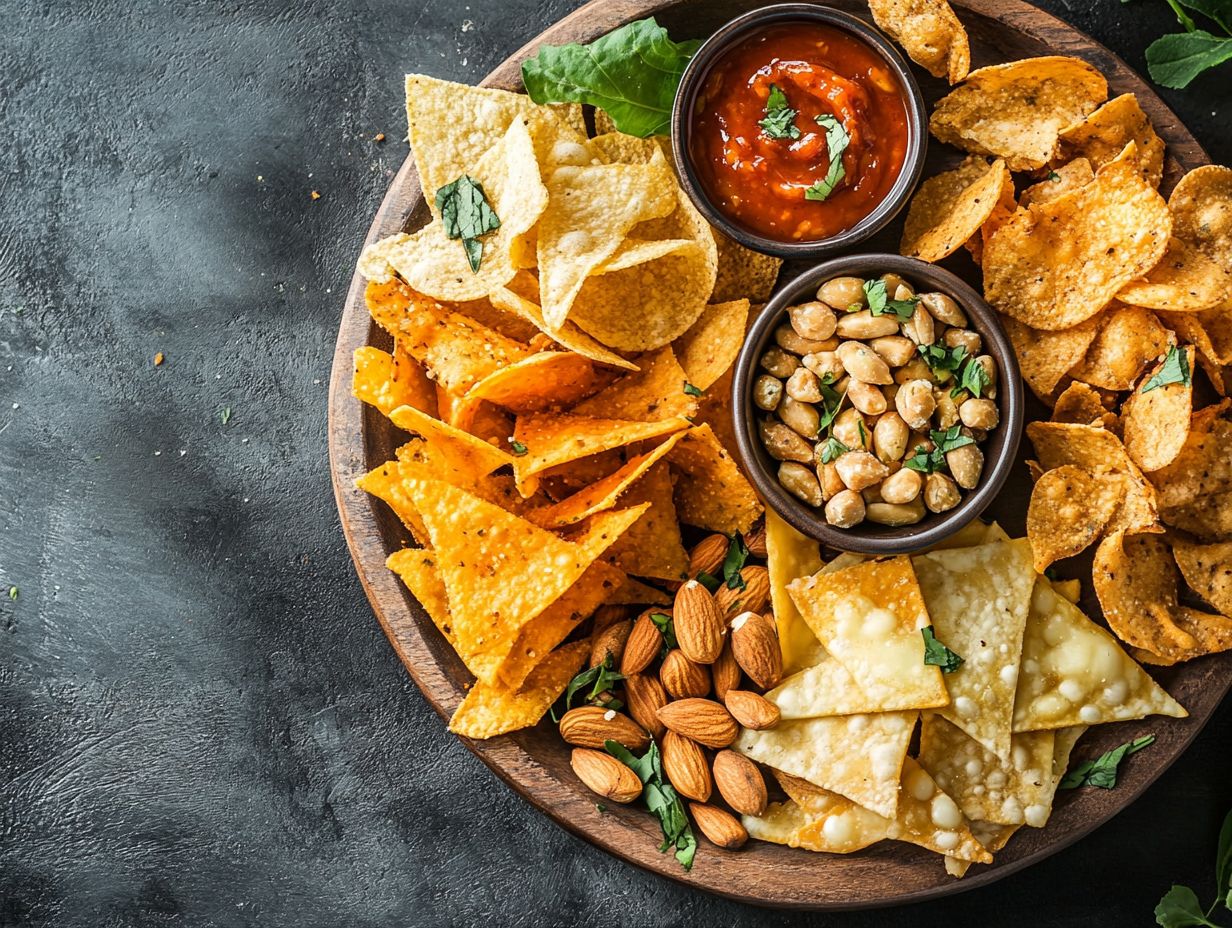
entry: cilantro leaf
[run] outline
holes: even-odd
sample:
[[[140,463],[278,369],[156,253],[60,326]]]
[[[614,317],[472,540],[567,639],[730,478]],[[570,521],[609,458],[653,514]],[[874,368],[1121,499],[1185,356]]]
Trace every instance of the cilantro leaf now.
[[[683,71],[701,43],[696,40],[676,43],[652,17],[629,23],[586,45],[542,46],[536,56],[522,64],[522,77],[527,93],[535,103],[587,103],[601,108],[608,114],[619,131],[642,138],[669,134],[672,105]]]
[[[991,382],[989,377],[983,366],[973,357],[969,357],[963,364],[958,386],[954,389],[960,391],[965,391],[975,398],[979,398],[989,389]]]
[[[1061,176],[1058,172],[1054,171],[1049,171],[1047,176],[1047,180],[1054,182],[1061,180]]]
[[[831,195],[836,187],[844,180],[846,173],[842,157],[850,143],[850,138],[843,124],[831,114],[823,114],[816,117],[817,124],[826,130],[827,147],[829,166],[824,178],[815,182],[805,192],[805,199],[811,201],[824,201]]]
[[[705,571],[699,571],[695,579],[705,587],[710,593],[714,594],[720,587],[723,581],[719,578]]]
[[[1155,738],[1152,734],[1123,744],[1105,753],[1095,760],[1085,762],[1067,772],[1059,784],[1059,789],[1070,789],[1086,786],[1108,789],[1116,787],[1118,766],[1124,758],[1152,744]]]
[[[744,589],[746,585],[741,573],[749,554],[748,548],[738,534],[732,537],[729,544],[728,551],[722,566],[722,575],[728,589]]]
[[[820,413],[817,437],[827,435],[842,407],[846,396],[846,392],[839,394],[823,381],[821,385],[823,401]]]
[[[683,390],[684,394],[694,397],[701,397],[705,391],[686,381],[683,383]]]
[[[944,454],[961,447],[975,443],[974,438],[962,434],[962,424],[956,424],[945,431],[931,430],[929,437],[937,445],[937,450]]]
[[[844,453],[851,451],[851,449],[836,438],[830,437],[824,442],[821,453],[821,463],[826,464],[831,463]]]
[[[697,844],[696,839],[692,832],[683,803],[672,786],[664,781],[660,754],[657,744],[652,741],[645,755],[639,759],[618,742],[607,740],[604,749],[634,771],[644,786],[642,798],[648,810],[658,818],[664,839],[659,848],[660,852],[666,852],[670,847],[675,849],[675,856],[687,872],[692,866]]]
[[[1201,73],[1232,59],[1232,37],[1220,37],[1203,30],[1165,35],[1154,41],[1146,50],[1146,58],[1150,77],[1161,85],[1173,89],[1184,89]]]
[[[918,297],[913,296],[905,300],[890,299],[887,292],[885,281],[880,279],[866,281],[863,286],[871,316],[878,316],[888,313],[894,313],[900,320],[905,321],[911,318],[919,301]]]
[[[1176,346],[1170,346],[1165,357],[1163,364],[1159,371],[1146,382],[1140,392],[1144,394],[1158,388],[1177,383],[1187,386],[1191,384],[1191,374],[1188,361],[1188,355],[1185,350]]]
[[[1186,926],[1209,926],[1209,928],[1221,928],[1217,924],[1210,921],[1202,908],[1194,891],[1187,886],[1173,885],[1171,889],[1164,895],[1155,909],[1156,923],[1163,928],[1186,928]]]
[[[435,194],[435,205],[441,216],[446,234],[450,239],[461,239],[472,271],[478,272],[482,259],[483,247],[480,237],[499,228],[501,221],[488,202],[481,184],[468,175],[463,175],[456,180],[441,187]]]
[[[934,473],[945,467],[944,455],[935,447],[931,452],[922,445],[918,445],[915,450],[913,455],[904,461],[904,467],[926,474]]]
[[[941,342],[925,345],[918,345],[917,350],[933,372],[939,375],[957,372],[967,357],[967,351],[965,346],[961,345],[950,347]]]
[[[654,613],[650,615],[651,621],[660,631],[664,640],[664,646],[665,652],[677,648],[677,640],[675,635],[673,618],[671,615],[660,613]]]
[[[613,684],[626,678],[614,669],[613,656],[609,653],[603,662],[580,672],[571,680],[565,692],[564,705],[566,711],[572,707],[575,695],[586,686],[591,686],[590,692],[582,699],[587,703],[594,703],[600,695],[613,689]],[[621,708],[609,701],[604,704],[610,708]]]
[[[965,662],[963,658],[936,639],[932,625],[921,629],[925,647],[924,664],[938,666],[944,674],[953,673]]]
[[[758,124],[769,138],[778,140],[785,139],[795,140],[800,138],[801,134],[794,121],[798,111],[789,106],[786,96],[777,85],[772,83],[765,109],[766,116]]]
[[[511,437],[508,438],[512,453],[516,456],[523,456],[528,453],[528,449],[526,445]]]

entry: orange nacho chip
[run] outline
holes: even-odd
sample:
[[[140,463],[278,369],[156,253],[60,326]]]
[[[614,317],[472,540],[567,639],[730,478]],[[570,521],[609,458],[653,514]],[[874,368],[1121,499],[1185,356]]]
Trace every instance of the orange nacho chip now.
[[[697,409],[696,399],[685,391],[688,381],[686,373],[677,360],[671,346],[638,357],[640,370],[627,374],[570,410],[571,415],[598,418],[650,422],[674,418],[695,416]]]
[[[402,406],[390,413],[391,421],[400,428],[422,437],[446,460],[456,469],[477,477],[488,475],[503,466],[516,463],[513,456],[471,434],[432,417],[411,406]]]
[[[719,442],[709,424],[691,428],[669,455],[669,459],[679,473],[674,492],[675,506],[682,522],[712,531],[730,534],[748,531],[763,511],[761,501],[730,455]]]
[[[584,332],[574,323],[567,321],[559,327],[549,330],[540,306],[535,302],[512,289],[519,281],[515,279],[508,288],[498,288],[489,295],[493,304],[527,320],[566,349],[603,364],[635,370],[636,365],[606,348]]]
[[[470,422],[483,402],[490,402],[515,413],[522,414],[569,406],[602,388],[610,378],[589,359],[568,351],[547,351],[532,355],[491,373],[468,390],[453,408],[451,418],[460,427]]]
[[[749,302],[746,298],[728,302],[710,304],[693,325],[673,342],[672,347],[690,384],[703,391],[708,391],[732,366],[743,342],[749,318]]]
[[[672,481],[667,462],[662,460],[655,464],[620,497],[621,505],[649,504],[649,508],[621,537],[610,549],[615,563],[621,570],[635,576],[676,581],[686,579],[690,558],[683,546],[678,519],[673,501]]]
[[[934,263],[955,252],[989,220],[1007,188],[1012,192],[1013,184],[1011,175],[1004,161],[999,159],[990,164],[982,157],[970,156],[955,170],[935,175],[922,183],[913,197],[905,223],[900,249],[902,254]]]
[[[356,398],[375,407],[388,416],[393,409],[403,405],[414,406],[430,415],[436,412],[435,387],[427,377],[422,366],[396,344],[392,355],[372,346],[362,346],[354,351],[355,367],[352,390]]]

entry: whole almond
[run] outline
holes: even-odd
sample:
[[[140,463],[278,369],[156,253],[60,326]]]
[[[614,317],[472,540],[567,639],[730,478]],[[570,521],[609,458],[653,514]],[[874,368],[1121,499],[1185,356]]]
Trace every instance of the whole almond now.
[[[608,740],[614,741],[633,751],[645,749],[651,741],[645,731],[628,717],[614,710],[596,706],[583,706],[569,710],[561,719],[559,725],[560,734],[564,741],[575,746],[602,749]]]
[[[629,803],[640,796],[643,786],[637,775],[631,769],[611,755],[603,751],[587,748],[574,748],[571,754],[571,767],[580,780],[594,792],[618,803]]]
[[[713,576],[717,574],[725,560],[729,546],[729,539],[724,534],[713,534],[708,536],[696,545],[690,554],[690,561],[688,569],[689,578],[695,578],[701,571]]]
[[[757,765],[746,757],[726,748],[716,754],[713,764],[714,781],[722,797],[733,810],[744,815],[760,816],[764,813],[768,802],[768,794],[764,778]]]
[[[711,666],[712,679],[715,697],[721,702],[725,700],[727,692],[740,687],[742,672],[732,652],[729,635],[719,658]]]
[[[668,703],[668,696],[660,680],[650,673],[629,674],[624,680],[627,708],[629,713],[636,722],[656,739],[663,735],[665,728],[657,715],[657,711]]]
[[[710,798],[713,786],[709,765],[702,749],[697,743],[669,730],[663,737],[661,744],[663,770],[671,784],[678,792],[688,798],[704,802]]]
[[[627,619],[631,620],[635,611],[632,607],[621,605],[604,605],[597,608],[592,617],[592,636],[597,637],[606,629],[612,625]]]
[[[768,557],[765,521],[760,521],[749,532],[743,535],[744,542],[750,554],[756,557],[764,559]]]
[[[707,696],[710,689],[710,675],[705,667],[692,661],[679,649],[673,649],[666,655],[660,668],[660,679],[667,693],[675,699]]]
[[[780,679],[782,672],[782,656],[776,632],[768,620],[753,612],[743,612],[733,620],[731,628],[731,642],[733,655],[742,669],[755,684],[764,689],[772,688]]]
[[[737,849],[747,841],[748,834],[741,822],[728,812],[715,806],[694,802],[689,805],[694,821],[704,836],[717,846],[727,849]]]
[[[633,626],[632,620],[625,619],[613,623],[594,635],[592,639],[591,652],[588,666],[594,667],[602,663],[610,654],[614,668],[620,665],[626,643]]]
[[[647,610],[637,618],[626,641],[620,665],[620,672],[626,676],[644,671],[658,655],[663,645],[663,635],[650,617],[656,610]]]
[[[767,568],[756,565],[748,565],[739,572],[744,582],[744,588],[733,589],[724,584],[715,595],[716,603],[725,617],[744,612],[761,612],[766,608],[770,597],[770,584]]]
[[[739,733],[739,727],[730,713],[720,704],[712,700],[700,698],[686,698],[669,703],[658,711],[658,716],[668,729],[710,748],[723,748],[732,743]]]
[[[689,580],[676,592],[673,609],[673,621],[676,639],[680,648],[689,659],[699,664],[712,664],[722,651],[725,622],[714,598],[704,586],[695,580]]]
[[[756,693],[745,690],[732,689],[727,691],[724,702],[730,714],[744,727],[753,730],[762,730],[775,727],[780,719],[780,711],[777,705]]]

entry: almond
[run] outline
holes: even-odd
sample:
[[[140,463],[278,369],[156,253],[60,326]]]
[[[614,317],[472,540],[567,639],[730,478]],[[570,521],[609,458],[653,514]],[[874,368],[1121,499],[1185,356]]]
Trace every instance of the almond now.
[[[704,666],[693,662],[680,649],[673,649],[666,655],[660,668],[660,679],[668,694],[675,698],[699,697],[708,695],[710,687],[710,675]]]
[[[715,577],[725,560],[729,546],[729,538],[722,534],[713,534],[708,536],[696,545],[690,555],[688,574],[690,578],[695,578],[702,571]]]
[[[768,557],[765,521],[760,521],[748,532],[743,535],[744,542],[750,554],[758,558],[764,559]]]
[[[634,623],[624,648],[619,671],[626,676],[644,671],[658,655],[663,645],[663,635],[650,617],[656,610],[648,610],[640,615]]]
[[[733,655],[741,668],[756,685],[764,689],[772,688],[779,680],[782,673],[782,657],[777,635],[770,621],[753,612],[743,612],[733,620],[731,628],[731,643]]]
[[[755,565],[748,565],[739,572],[744,582],[744,588],[733,589],[724,584],[715,595],[716,603],[724,616],[729,616],[742,612],[750,611],[759,613],[765,609],[769,601],[770,593],[770,586],[767,568]]]
[[[764,814],[768,801],[768,794],[764,778],[759,768],[753,761],[729,749],[718,752],[714,759],[713,766],[714,781],[722,797],[733,810],[744,815],[760,816]]]
[[[717,661],[711,665],[711,671],[715,696],[720,702],[724,701],[728,691],[739,687],[742,679],[742,672],[732,653],[730,635]]]
[[[689,659],[699,664],[712,664],[722,651],[725,623],[712,595],[697,580],[689,580],[676,592],[673,609],[673,621],[676,639],[680,648]]]
[[[618,803],[629,803],[641,795],[643,785],[633,770],[606,752],[587,748],[575,748],[571,754],[571,767],[580,780],[594,792]]]
[[[672,731],[668,731],[661,741],[662,763],[664,772],[673,787],[681,794],[688,798],[704,802],[710,798],[713,786],[709,765],[702,749],[697,743]]]
[[[762,730],[775,727],[780,719],[780,711],[777,705],[756,693],[745,690],[732,689],[727,691],[724,700],[726,707],[732,716],[744,727],[753,730]]]
[[[610,654],[614,668],[620,666],[626,643],[633,626],[633,622],[627,618],[609,625],[592,637],[591,652],[588,667],[594,667],[602,663]]]
[[[592,617],[592,635],[596,637],[613,624],[627,619],[631,620],[635,611],[633,608],[623,605],[604,605],[597,608]]]
[[[661,682],[652,673],[629,674],[625,679],[625,692],[628,712],[638,724],[655,738],[660,738],[666,729],[658,718],[657,711],[668,703],[668,697]]]
[[[686,698],[669,703],[658,711],[658,716],[668,729],[711,748],[723,748],[732,743],[739,733],[739,727],[730,713],[720,704],[712,700],[700,698]]]
[[[728,812],[715,806],[694,802],[689,805],[694,821],[704,836],[717,846],[727,849],[737,849],[747,841],[748,834],[741,822]]]
[[[612,740],[633,751],[642,750],[648,746],[650,739],[644,730],[628,717],[614,710],[596,706],[583,706],[569,710],[561,719],[559,725],[560,734],[564,741],[575,746],[602,749],[606,741]]]

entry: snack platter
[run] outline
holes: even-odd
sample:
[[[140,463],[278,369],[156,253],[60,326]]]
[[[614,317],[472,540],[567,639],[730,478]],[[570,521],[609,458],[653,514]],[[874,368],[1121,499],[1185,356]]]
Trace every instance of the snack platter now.
[[[1079,637],[1085,636],[1091,654],[1107,656],[1113,637],[1101,631],[1098,642],[1084,630],[1089,626],[1082,613],[1100,621],[1101,603],[1112,604],[1109,622],[1122,638],[1121,648],[1145,664],[1161,664],[1169,658],[1175,666],[1149,666],[1150,677],[1136,669],[1127,678],[1147,717],[1111,722],[1111,716],[1100,716],[1090,704],[1082,718],[1055,725],[1020,723],[1024,689],[1018,689],[1012,766],[1002,769],[1013,780],[1024,768],[1053,765],[1055,777],[1025,814],[1017,808],[1006,822],[1047,827],[1020,827],[1012,837],[992,832],[1007,830],[971,810],[989,807],[996,799],[976,798],[962,785],[964,764],[970,773],[973,767],[997,767],[987,748],[997,746],[997,754],[1008,764],[1011,753],[1008,715],[1004,731],[987,732],[983,720],[974,721],[964,707],[971,704],[963,693],[963,684],[951,676],[963,659],[945,646],[945,637],[978,666],[973,641],[968,646],[957,646],[962,621],[945,614],[960,611],[946,604],[962,559],[944,552],[866,562],[828,547],[822,558],[792,573],[781,567],[789,547],[794,557],[808,541],[769,513],[763,522],[752,509],[758,506],[752,490],[728,492],[735,449],[730,447],[732,458],[721,453],[728,441],[719,442],[714,433],[723,434],[717,423],[712,432],[706,412],[706,388],[730,390],[731,372],[706,365],[716,349],[708,343],[710,333],[750,323],[760,308],[744,309],[738,293],[717,297],[689,331],[665,335],[672,347],[636,352],[638,336],[653,339],[655,336],[622,330],[618,312],[605,317],[601,313],[602,299],[596,291],[583,308],[594,315],[579,317],[586,332],[596,336],[598,347],[586,335],[556,338],[562,346],[569,340],[591,352],[589,360],[570,354],[577,364],[551,353],[546,335],[518,334],[526,326],[511,326],[517,337],[502,341],[488,336],[483,353],[509,352],[504,366],[517,367],[553,386],[563,398],[559,407],[529,404],[515,381],[483,374],[467,380],[459,395],[478,381],[481,400],[475,400],[470,406],[451,400],[452,410],[440,414],[467,429],[483,435],[482,418],[493,405],[519,411],[517,431],[511,414],[508,437],[488,437],[495,450],[470,444],[469,438],[440,426],[435,418],[440,394],[433,395],[430,412],[411,408],[413,388],[400,381],[393,341],[385,329],[399,330],[397,320],[423,306],[444,332],[453,324],[442,306],[462,307],[476,296],[466,291],[465,283],[453,298],[447,282],[434,298],[423,299],[406,282],[415,283],[416,268],[398,260],[402,242],[389,237],[416,231],[435,221],[429,204],[420,192],[413,158],[409,157],[388,191],[366,240],[369,246],[346,299],[330,389],[330,443],[332,477],[340,515],[358,572],[383,629],[425,696],[445,718],[454,717],[454,729],[464,736],[466,745],[507,782],[565,828],[636,865],[717,894],[766,905],[841,910],[923,900],[984,885],[1022,868],[1082,838],[1137,798],[1185,750],[1232,685],[1232,659],[1226,645],[1211,643],[1227,633],[1220,624],[1202,641],[1205,651],[1223,651],[1187,660],[1204,649],[1183,631],[1168,641],[1141,637],[1133,626],[1143,589],[1160,588],[1163,599],[1192,617],[1201,601],[1191,597],[1176,607],[1174,590],[1168,600],[1167,571],[1177,572],[1175,566],[1160,567],[1163,558],[1172,566],[1170,544],[1179,547],[1176,557],[1187,580],[1209,573],[1209,551],[1182,538],[1164,543],[1162,534],[1132,534],[1150,530],[1141,512],[1135,516],[1126,498],[1133,498],[1135,465],[1128,462],[1123,470],[1083,463],[1086,469],[1072,465],[1094,452],[1072,450],[1068,445],[1072,423],[1102,420],[1111,423],[1119,412],[1126,420],[1124,442],[1133,446],[1133,460],[1147,459],[1152,469],[1165,470],[1186,443],[1189,427],[1179,433],[1164,419],[1155,422],[1148,417],[1179,408],[1177,370],[1183,369],[1185,387],[1199,380],[1197,357],[1183,348],[1168,348],[1167,340],[1159,340],[1152,351],[1149,342],[1131,379],[1135,383],[1119,401],[1111,386],[1101,402],[1100,394],[1075,379],[1076,388],[1053,392],[1052,400],[1065,393],[1055,415],[1066,424],[1050,423],[1053,411],[1031,395],[1026,404],[1026,422],[1036,424],[1024,434],[1013,468],[989,509],[983,512],[985,523],[974,522],[958,531],[959,544],[988,562],[981,583],[1000,572],[1010,586],[1047,568],[1050,580],[1038,579],[1036,608],[1077,617],[1060,624],[1073,630],[1083,622]],[[537,639],[517,638],[512,655],[494,668],[483,648],[452,641],[466,656],[461,658],[447,637],[457,639],[448,621],[451,611],[466,621],[467,598],[494,595],[480,583],[462,595],[459,577],[465,572],[446,575],[443,583],[425,581],[439,554],[449,558],[447,534],[452,523],[469,530],[491,518],[498,527],[497,535],[524,536],[528,548],[554,545],[561,539],[560,568],[579,578],[565,593],[582,604],[574,603],[574,614],[585,613],[581,622],[557,623],[566,632],[547,639],[545,650],[556,648],[546,659],[532,646]],[[1184,174],[1210,162],[1192,137],[1151,90],[1147,84],[1101,45],[1025,3],[1012,0],[966,0],[952,4],[970,38],[971,69],[1044,56],[1074,56],[1092,65],[1107,80],[1107,101],[1131,93],[1165,147],[1162,160],[1162,193],[1170,191]],[[847,649],[850,641],[834,630],[833,617],[852,605],[843,601],[851,588],[867,592],[883,617],[921,614],[908,637],[915,642],[900,643],[914,654],[918,629],[924,629],[925,667],[903,662],[901,655],[880,658],[901,672],[875,704],[800,710],[801,684],[787,685],[802,673],[818,672],[837,656],[844,669],[860,666],[867,654]],[[654,17],[674,40],[705,39],[726,22],[758,5],[746,2],[668,2],[668,0],[594,1],[558,23],[514,54],[481,84],[505,90],[522,91],[521,66],[541,45],[561,46],[571,42],[589,43],[634,20]],[[664,382],[684,373],[684,396],[668,400],[662,415],[641,415],[637,430],[619,443],[632,449],[613,459],[610,442],[596,454],[562,453],[557,447],[553,456],[538,452],[551,443],[554,415],[562,406],[581,418],[637,421],[633,406]],[[625,701],[610,702],[613,693],[599,693],[594,674],[556,698],[577,671],[584,671],[606,629],[597,622],[591,635],[591,614],[608,616],[607,627],[625,626],[605,666],[612,671],[623,669],[630,678],[652,675],[662,701],[661,677],[675,701],[660,707],[658,731],[653,711],[648,720],[636,711],[638,696],[629,682],[617,683],[615,692]],[[501,216],[466,240],[465,259],[477,275],[481,260],[489,260],[488,274],[500,274],[491,262],[512,260],[510,267],[534,267],[534,262],[518,254],[519,238],[535,228],[534,215],[527,221],[510,205],[514,198],[499,199]],[[555,279],[545,268],[554,240],[548,226],[538,227],[540,286],[520,287],[511,272],[491,289],[499,292],[487,297],[497,312],[484,319],[504,319],[511,311],[539,319],[539,329],[544,330],[538,299],[544,316],[554,311],[549,288]],[[974,453],[975,439],[957,439],[960,423],[956,414],[931,434],[943,446],[933,454],[934,465],[927,466],[927,448],[914,448],[926,477],[892,482],[928,487],[918,500],[927,500],[933,521],[944,517],[944,509],[956,505],[960,495],[938,456],[949,448],[967,443],[964,453]],[[878,763],[897,750],[900,772],[894,775],[895,796],[865,788],[876,772],[854,785],[840,776],[834,785],[825,778],[834,775],[830,768],[818,775],[809,753],[870,753]],[[988,184],[1003,204],[1013,187],[992,175],[1001,170],[1010,179],[1009,171],[987,158],[976,164],[962,152],[932,138],[920,181],[927,187],[930,180],[955,169],[971,172],[964,184]],[[902,250],[938,262],[954,251],[938,244],[947,230],[912,230],[908,209],[868,240],[847,252],[899,254],[905,218],[909,224]],[[974,339],[971,352],[954,354],[954,381],[969,385],[963,394],[956,385],[952,394],[984,418],[970,421],[977,424],[976,440],[997,427],[991,399],[980,399],[979,371],[974,371],[979,339],[954,324],[952,346]],[[1056,789],[1071,754],[1071,779],[1079,762],[1097,762],[1101,755],[1126,744],[1135,744],[1134,755],[1117,768],[1112,765],[1115,788]],[[590,142],[608,163],[621,163],[644,173],[661,159],[653,143],[607,135],[608,141]],[[1037,392],[1052,392],[1065,368],[1053,380],[1036,360],[1042,345],[1023,338],[1024,327],[1011,320],[1004,323],[1017,350],[1025,381]],[[435,441],[448,450],[448,466],[456,472],[472,466],[477,455],[485,472],[512,476],[484,477],[477,498],[447,480],[440,482],[429,469],[442,466],[433,456]],[[980,273],[965,251],[979,252],[997,232],[993,216],[979,223],[959,255],[943,264],[980,290]],[[666,817],[647,812],[654,783],[675,784],[654,795],[680,798],[680,808],[690,807],[693,828],[686,839],[679,830],[669,834]],[[886,281],[891,285],[869,293],[868,286],[878,282],[863,274],[870,304],[905,307],[908,317],[911,303],[918,301],[911,281],[887,274]],[[696,233],[678,219],[657,219],[687,215],[686,205],[658,209],[658,213],[631,213],[627,228],[642,222],[646,230],[661,220],[668,231],[659,232],[661,238],[681,240]],[[1138,149],[1117,160],[1112,154],[1098,159],[1091,143],[1079,151],[1091,154],[1101,183],[1114,184],[1117,176],[1151,172],[1146,155],[1139,170],[1125,167]],[[636,247],[655,248],[669,260],[673,248],[679,255],[686,284],[692,266],[706,263],[705,248],[662,241],[631,240]],[[1075,541],[1072,512],[1067,523],[1063,512],[1067,498],[1079,495],[1092,500],[1091,509],[1102,513],[1099,524],[1084,528],[1086,544]],[[805,616],[796,615],[804,634],[825,640],[824,661],[801,657],[791,640],[794,633],[784,623],[794,601]],[[671,506],[674,479],[677,486],[676,507],[681,529],[656,527],[651,534],[650,518],[637,522],[653,501],[666,493]],[[635,552],[608,537],[618,538],[637,523],[642,538],[667,538],[676,557]],[[421,364],[441,378],[435,389],[443,389],[450,375],[470,363],[469,356],[434,355],[430,337]],[[720,699],[720,666],[742,648],[739,663],[733,663],[734,689],[748,690],[748,699],[739,709],[728,699],[725,711],[713,700]],[[1088,165],[1078,166],[1088,174],[1070,178],[1070,167],[1024,180],[1020,175],[1018,189],[1043,185],[1094,184],[1096,175]],[[827,723],[808,729],[814,745],[803,752],[791,741],[796,735],[775,735],[785,727],[799,734],[812,722],[826,723],[835,715],[861,720],[841,739]],[[720,481],[715,497],[732,502],[729,515],[711,513],[714,503],[696,493],[691,498],[688,481],[698,474]],[[697,618],[717,606],[721,614],[727,611],[721,636],[729,639],[722,654],[703,655],[718,639],[708,643],[705,634],[706,623]],[[930,112],[952,89],[944,79],[931,78],[918,66],[914,70]],[[636,358],[643,365],[641,380],[615,364],[604,364],[601,374],[595,374],[596,355],[620,359],[606,353],[619,350],[626,358]],[[1043,633],[1027,631],[1022,660],[1047,664]],[[526,703],[543,704],[524,723],[501,727],[490,715],[513,712]],[[789,258],[777,276],[780,286],[820,262]],[[866,441],[862,426],[857,440],[854,432],[839,432],[848,445],[831,433],[832,454],[847,453],[850,462],[854,443]],[[652,751],[661,750],[666,774],[651,771],[649,760],[637,764],[651,739],[640,740],[644,729],[653,735]],[[769,591],[752,607],[754,612],[740,612],[740,596],[755,595],[745,591],[773,581],[773,605]],[[881,468],[877,481],[909,472],[903,467],[912,449],[901,450],[888,472],[868,454],[871,465]],[[606,597],[585,593],[586,578],[610,572],[602,587],[620,592]],[[812,355],[791,362],[800,373],[788,387],[804,384],[816,393],[814,378],[805,369]],[[620,505],[602,504],[582,493],[592,484],[604,485],[611,500],[624,497]],[[399,485],[396,470],[403,463],[433,477]],[[708,583],[713,595],[688,577],[726,581],[731,571],[723,571],[735,551],[741,551],[730,583]],[[696,753],[705,784],[687,784],[690,758],[685,747]],[[868,498],[873,522],[879,512],[908,507],[886,505],[875,487]],[[828,5],[872,21],[866,3],[842,2]],[[630,723],[632,735],[621,738],[610,717],[630,715],[644,723]],[[737,786],[745,780],[759,782],[764,775],[771,792],[768,808],[764,785],[757,788],[761,800]],[[444,260],[451,268],[462,254],[463,242],[442,242],[441,252],[458,249]],[[840,517],[839,525],[863,523],[859,486],[844,495],[855,498],[860,518]],[[507,701],[500,693],[501,680],[527,680]],[[458,172],[438,176],[427,184],[432,191],[446,191],[445,181],[454,181]],[[1218,411],[1194,418],[1193,430],[1209,429]],[[1182,507],[1181,520],[1202,527],[1205,516]],[[1184,400],[1196,409],[1215,408],[1214,396]],[[1093,335],[1095,350],[1085,356],[1088,369],[1096,370],[1101,342]],[[1032,544],[1003,540],[1027,535],[1028,503],[1031,502]],[[911,818],[913,808],[932,809],[930,825],[924,810],[925,828]],[[602,135],[604,114],[589,115],[591,133]],[[438,550],[411,547],[415,538],[439,540]],[[550,700],[531,693],[533,680],[551,689]],[[1019,642],[1032,582],[1019,596],[1022,601]],[[962,814],[942,790],[961,791]],[[1074,745],[1079,721],[1096,723]],[[1052,191],[1038,188],[1035,195],[1047,210]],[[877,688],[861,675],[858,689],[866,696]],[[437,192],[435,215],[453,207]],[[1126,375],[1099,369],[1087,381]],[[1025,558],[1026,566],[1017,575],[1004,564]],[[629,657],[633,642],[646,653],[646,661]],[[398,493],[417,490],[425,495],[407,503]],[[898,601],[886,598],[885,588],[905,589]],[[406,587],[414,585],[430,607],[426,610]],[[822,418],[835,418],[838,408],[828,409],[820,399]],[[924,710],[924,731],[913,736],[921,709]],[[594,471],[576,464],[578,460],[602,462]],[[769,705],[773,709],[774,720],[761,720],[759,714]],[[719,463],[707,458],[707,447],[718,448]],[[553,714],[533,726],[550,701]],[[1116,577],[1145,578],[1119,587]],[[898,385],[886,390],[892,410]],[[691,561],[687,573],[682,565],[672,567],[681,556]],[[482,549],[482,529],[469,543]],[[768,533],[772,562],[764,568]],[[620,655],[637,664],[636,669],[621,666]],[[667,854],[659,847],[666,835],[672,839]],[[516,154],[518,139],[501,141]],[[751,294],[756,303],[763,303],[770,293]],[[818,496],[814,510],[824,520],[822,501]],[[646,579],[662,591],[656,594],[639,581]],[[933,499],[945,499],[947,489],[954,501],[933,505]],[[1019,288],[1020,281],[1002,283],[1002,290]],[[991,357],[984,362],[984,370],[998,370]],[[612,264],[612,281],[622,272],[619,263]],[[944,413],[940,408],[929,423],[935,427]],[[901,512],[884,525],[902,525]],[[517,644],[531,641],[520,659]],[[565,566],[566,549],[578,560]],[[1042,708],[1049,694],[1035,693]],[[570,332],[582,332],[572,321],[556,324],[572,326]],[[926,514],[922,502],[915,502],[920,518]],[[703,675],[701,683],[691,682],[690,673]],[[494,557],[505,557],[504,549],[493,547]],[[1144,304],[1159,298],[1157,293],[1146,294]],[[1149,391],[1142,386],[1153,381],[1161,385]],[[709,763],[718,787],[711,789]],[[1047,322],[1055,331],[1072,327]],[[1146,424],[1135,427],[1130,421],[1136,416]],[[1012,673],[1008,699],[1014,704]],[[856,836],[848,834],[850,822],[855,821]],[[774,564],[775,546],[778,546],[780,566]],[[708,551],[723,540],[723,551]],[[840,820],[835,808],[849,809]],[[749,757],[763,766],[759,775]],[[527,565],[533,568],[534,557],[526,553]],[[863,613],[866,629],[874,619]],[[996,396],[984,383],[984,396]],[[491,671],[485,683],[472,683]],[[996,853],[986,855],[979,841]],[[1103,341],[1114,324],[1105,324]],[[538,347],[524,350],[520,340]],[[504,510],[514,514],[506,526]],[[1016,173],[1030,168],[1011,164]],[[779,401],[767,401],[761,408],[768,409]],[[760,622],[758,613],[765,613],[769,623]],[[450,194],[457,193],[457,183],[448,186]],[[648,631],[655,645],[647,650]],[[725,533],[745,541],[722,539]],[[1194,344],[1192,331],[1183,344]],[[951,680],[948,694],[941,679]],[[665,624],[676,611],[675,625]],[[1006,800],[1010,806],[1025,794]],[[1042,485],[1033,499],[1033,484]],[[1066,597],[1078,598],[1076,609]],[[784,711],[784,722],[778,722],[779,709]],[[1147,571],[1160,570],[1162,580]],[[968,820],[984,829],[968,828]],[[1103,99],[1085,110],[1088,115]],[[1042,351],[1052,351],[1043,339]],[[627,784],[632,769],[633,790]],[[434,285],[427,271],[428,290]],[[1002,294],[1001,304],[1013,301]],[[378,246],[377,242],[392,242],[392,246]],[[953,422],[953,430],[945,432],[945,426]],[[946,854],[944,868],[938,854]],[[861,307],[852,303],[849,314]],[[815,315],[804,314],[815,325]],[[813,853],[813,851],[838,851],[839,853]],[[1150,429],[1150,437],[1144,437],[1144,429]]]

